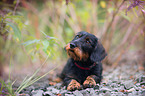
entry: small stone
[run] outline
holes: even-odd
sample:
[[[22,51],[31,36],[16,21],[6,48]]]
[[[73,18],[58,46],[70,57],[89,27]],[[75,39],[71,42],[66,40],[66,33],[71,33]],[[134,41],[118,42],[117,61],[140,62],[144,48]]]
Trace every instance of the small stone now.
[[[101,88],[100,91],[104,93],[108,91],[111,91],[111,89],[104,87],[105,88]]]
[[[61,90],[55,89],[57,88],[52,88],[52,93],[58,94],[60,91]]]
[[[144,81],[140,83],[140,85],[144,85],[145,87],[145,81]]]
[[[133,96],[133,94],[131,93],[129,93],[128,96]]]
[[[130,88],[132,89],[127,90],[127,92],[131,92],[135,91],[135,88]]]
[[[86,88],[88,89],[84,89],[89,93],[90,93],[90,90],[94,88]]]
[[[67,93],[69,91],[65,90],[60,90],[61,95],[63,93]]]
[[[110,85],[112,88],[117,87],[117,84],[115,83],[113,83]]]
[[[55,86],[51,86],[47,88],[48,91],[52,91],[52,90],[54,87]]]
[[[99,89],[99,84],[98,84],[93,88],[95,89]]]
[[[31,96],[29,94],[25,94],[25,96]]]
[[[90,95],[92,96],[96,96],[95,91],[92,87],[90,90]]]
[[[145,76],[143,76],[139,77],[136,81],[138,82],[142,82],[145,81]]]
[[[131,89],[129,88],[133,87],[133,85],[134,85],[132,80],[127,80],[129,81],[125,81],[124,84],[126,89]]]
[[[140,86],[140,83],[136,83],[136,86]]]
[[[112,90],[111,94],[117,94],[117,92],[113,92]]]
[[[117,83],[117,81],[112,81],[112,83]]]
[[[60,89],[65,90],[66,90],[66,86],[65,86]]]
[[[75,96],[72,94],[65,94],[65,96]]]
[[[62,85],[61,83],[57,83],[55,86],[55,88],[56,88],[60,89]]]
[[[31,92],[33,96],[42,96],[43,92],[43,90],[35,90],[37,91],[33,91]]]
[[[118,92],[119,90],[119,88],[113,88],[113,91]]]
[[[139,93],[136,91],[134,91],[132,92],[133,96],[137,95]],[[144,94],[143,96],[145,96]]]
[[[137,91],[139,91],[139,87],[138,87],[134,85],[133,88]]]
[[[108,92],[104,93],[104,96],[111,96],[111,92],[106,91]]]
[[[85,90],[81,90],[81,92],[83,95],[84,96],[90,96],[88,92]]]
[[[33,86],[31,86],[27,88],[32,89],[34,90],[36,88]]]
[[[77,90],[73,92],[74,95],[79,96],[83,96],[83,94],[79,91]]]
[[[99,96],[104,96],[104,93],[100,93]]]
[[[73,92],[72,91],[68,91],[67,94],[73,94]]]
[[[145,91],[143,91],[142,94],[142,96],[145,96]]]
[[[119,89],[120,90],[124,90],[125,89],[124,86],[120,86]]]
[[[117,94],[115,95],[120,96],[127,96],[125,94],[121,92],[117,92]]]
[[[51,96],[55,96],[54,95],[52,92],[48,91],[44,92],[43,95],[44,95],[48,96],[47,95]]]

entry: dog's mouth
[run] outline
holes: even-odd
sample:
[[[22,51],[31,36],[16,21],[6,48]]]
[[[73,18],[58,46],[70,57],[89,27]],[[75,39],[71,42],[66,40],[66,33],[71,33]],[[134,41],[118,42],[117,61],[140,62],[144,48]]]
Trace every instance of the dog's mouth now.
[[[88,54],[83,52],[82,52],[80,48],[76,47],[72,49],[71,47],[70,49],[70,44],[71,43],[67,44],[65,48],[67,52],[68,55],[72,58],[77,61],[86,60],[88,58]]]

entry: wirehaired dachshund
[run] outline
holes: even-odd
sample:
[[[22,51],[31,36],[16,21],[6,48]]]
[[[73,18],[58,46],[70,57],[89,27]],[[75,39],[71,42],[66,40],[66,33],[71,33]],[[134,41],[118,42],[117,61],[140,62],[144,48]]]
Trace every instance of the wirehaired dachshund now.
[[[101,62],[106,56],[107,55],[105,50],[101,43],[99,42],[98,38],[94,35],[84,31],[81,31],[80,33],[79,31],[72,41],[65,46],[65,49],[70,58],[68,59],[67,63],[64,68],[62,72],[59,77],[63,80],[63,84],[68,88],[66,89],[72,91],[74,90],[81,89],[81,85],[84,88],[96,87],[94,86],[101,81],[102,77],[102,64]]]

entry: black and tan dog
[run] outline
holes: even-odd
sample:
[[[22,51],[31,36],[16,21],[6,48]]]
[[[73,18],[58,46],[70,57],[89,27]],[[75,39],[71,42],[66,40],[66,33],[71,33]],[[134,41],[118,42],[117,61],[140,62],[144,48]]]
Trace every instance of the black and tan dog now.
[[[101,43],[99,42],[97,37],[92,34],[88,33],[84,31],[82,31],[78,33],[71,42],[67,44],[65,48],[67,52],[67,53],[70,57],[70,58],[64,68],[60,76],[60,77],[63,81],[63,83],[66,87],[67,85],[67,90],[72,90],[81,89],[81,85],[83,85],[84,88],[93,87],[98,83],[100,83],[100,82],[102,78],[102,66],[101,61],[105,58],[106,54],[105,50]]]

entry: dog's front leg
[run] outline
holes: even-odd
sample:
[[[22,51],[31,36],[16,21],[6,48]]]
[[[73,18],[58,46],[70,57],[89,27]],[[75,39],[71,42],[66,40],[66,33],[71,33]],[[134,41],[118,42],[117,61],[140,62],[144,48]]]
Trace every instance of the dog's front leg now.
[[[81,86],[79,82],[74,79],[66,78],[65,78],[64,82],[67,87],[67,90],[71,91],[78,90],[76,89],[80,90],[81,88]]]
[[[95,87],[98,79],[98,78],[100,78],[95,75],[91,75],[87,77],[83,84],[84,89],[85,88],[88,88]]]

